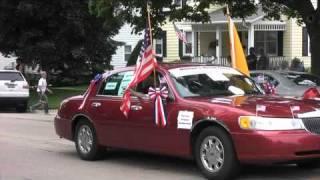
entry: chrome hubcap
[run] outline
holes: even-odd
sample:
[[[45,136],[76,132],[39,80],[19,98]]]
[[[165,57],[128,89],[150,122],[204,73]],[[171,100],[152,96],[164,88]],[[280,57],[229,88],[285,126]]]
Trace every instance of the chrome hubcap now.
[[[82,125],[79,130],[78,133],[78,143],[80,151],[84,154],[86,154],[90,152],[92,148],[93,142],[93,137],[92,132],[89,126],[85,125]]]
[[[201,144],[200,151],[200,156],[202,163],[207,170],[211,172],[215,172],[219,171],[222,167],[224,162],[224,149],[223,145],[219,139],[217,137],[213,136],[209,136],[205,138]]]

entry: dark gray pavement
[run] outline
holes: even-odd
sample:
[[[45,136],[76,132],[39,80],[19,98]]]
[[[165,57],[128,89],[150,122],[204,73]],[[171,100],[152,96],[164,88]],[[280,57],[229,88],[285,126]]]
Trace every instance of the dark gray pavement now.
[[[63,139],[59,139],[54,132],[53,119],[56,111],[51,111],[49,115],[45,115],[41,110],[34,113],[28,113],[20,114],[13,112],[0,112],[0,180],[41,180],[45,179],[50,180],[62,179],[69,180],[89,180],[93,179],[98,180],[102,179],[105,180],[141,180],[145,179],[160,180],[197,180],[203,179],[192,161],[183,160],[175,158],[134,152],[120,151],[116,151],[108,152],[103,160],[92,162],[83,161],[78,158],[73,143]],[[296,180],[320,180],[320,169],[312,170],[306,170],[300,169],[293,165],[289,166],[269,166],[265,167],[257,166],[246,166],[241,174],[239,179],[244,180],[281,180],[285,179]]]

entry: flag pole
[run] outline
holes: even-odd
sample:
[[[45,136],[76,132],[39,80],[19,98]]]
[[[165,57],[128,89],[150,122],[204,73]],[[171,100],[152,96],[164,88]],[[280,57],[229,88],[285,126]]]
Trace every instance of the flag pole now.
[[[233,25],[231,22],[231,20],[229,8],[228,3],[226,6],[226,13],[228,21],[229,37],[230,49],[231,63],[233,68],[236,68],[235,63],[236,65],[235,59],[234,38]]]
[[[153,39],[151,26],[150,9],[150,5],[148,0],[147,2],[147,11],[148,25],[149,27],[150,39],[151,46],[152,48],[153,46]],[[156,89],[157,84],[156,83],[156,72],[154,67],[153,71],[154,77],[154,86]],[[152,49],[153,52],[153,48]]]

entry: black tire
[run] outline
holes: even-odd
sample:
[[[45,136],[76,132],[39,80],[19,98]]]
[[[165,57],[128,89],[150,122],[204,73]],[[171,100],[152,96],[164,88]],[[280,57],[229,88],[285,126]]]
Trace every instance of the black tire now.
[[[74,138],[76,149],[78,154],[81,159],[91,161],[101,159],[104,153],[104,148],[98,144],[97,135],[96,137],[96,132],[93,126],[89,121],[85,120],[82,120],[76,124],[75,139]],[[83,137],[83,132],[80,131],[87,131],[91,133],[91,139],[92,144],[90,149],[84,147],[87,147],[81,143],[81,137]],[[90,139],[89,135],[88,135],[86,140],[84,137],[84,141]]]
[[[198,167],[202,173],[207,179],[212,180],[227,180],[232,179],[238,174],[240,166],[234,149],[232,141],[226,132],[222,129],[218,127],[207,127],[201,132],[197,138],[193,148],[194,148],[194,157],[196,161]],[[209,149],[215,152],[209,151],[211,152],[204,153],[201,149],[205,147],[205,142],[209,142],[210,138],[212,143],[217,143],[219,148]],[[203,156],[209,157],[211,160],[210,162]],[[211,165],[208,163],[216,163],[217,166]],[[217,160],[219,156],[220,161]],[[214,146],[217,147],[217,145]]]
[[[27,111],[27,103],[22,103],[24,104],[18,104],[16,107],[16,111],[20,113],[23,113]]]
[[[316,160],[308,162],[303,162],[297,163],[297,165],[299,168],[306,169],[315,169],[320,168],[320,160]]]

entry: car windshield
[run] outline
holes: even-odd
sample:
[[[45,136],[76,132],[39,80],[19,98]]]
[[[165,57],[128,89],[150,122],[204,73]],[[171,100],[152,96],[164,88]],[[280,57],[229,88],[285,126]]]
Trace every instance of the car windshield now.
[[[257,94],[261,94],[261,92],[252,80],[235,70],[231,68],[226,67],[204,66],[198,66],[194,67],[178,68],[169,70],[170,73],[177,90],[182,97],[213,96],[223,96]]]
[[[286,77],[287,78],[292,81],[297,85],[302,86],[320,86],[320,78],[316,76],[309,74],[305,74],[291,73],[287,73],[289,74],[284,74]]]
[[[24,80],[20,73],[16,72],[0,72],[0,80],[15,81],[22,81]]]

